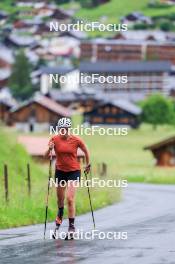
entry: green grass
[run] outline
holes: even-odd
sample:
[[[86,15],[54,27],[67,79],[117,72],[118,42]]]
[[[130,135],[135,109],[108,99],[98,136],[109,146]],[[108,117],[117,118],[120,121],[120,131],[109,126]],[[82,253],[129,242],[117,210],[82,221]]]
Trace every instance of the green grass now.
[[[96,163],[102,161],[106,161],[108,165],[109,169],[109,173],[112,173],[112,177],[117,177],[127,179],[132,182],[158,183],[175,184],[175,168],[171,167],[171,168],[155,167],[155,161],[151,152],[143,150],[144,146],[151,144],[175,134],[174,127],[168,126],[162,126],[157,128],[157,130],[153,130],[151,126],[147,125],[143,125],[140,129],[136,130],[130,130],[128,136],[113,136],[115,137],[107,136],[94,136],[89,139],[86,135],[85,140],[88,144],[91,151],[92,160]]]
[[[89,8],[82,8],[78,11],[76,15],[81,18],[86,18],[91,21],[101,20],[100,19],[101,17],[106,16],[107,16],[108,20],[108,22],[118,23],[119,22],[119,18],[131,12],[135,11],[139,11],[145,14],[146,15],[151,16],[153,17],[162,15],[173,14],[175,10],[175,6],[167,6],[163,8],[152,8],[148,7],[148,2],[149,4],[150,0],[141,0],[143,1],[137,0],[132,1],[128,0],[124,0],[120,1],[116,0],[111,0],[110,2],[102,5],[98,7],[91,9],[93,8],[87,9]]]
[[[131,12],[135,11],[139,11],[148,16],[154,18],[163,17],[167,17],[167,21],[169,20],[168,16],[175,13],[175,6],[171,6],[167,5],[164,7],[160,7],[152,8],[148,6],[149,0],[121,0],[123,1],[115,0],[111,0],[110,2],[99,6],[95,8],[82,8],[78,2],[68,3],[70,4],[57,5],[60,7],[67,9],[75,9],[75,17],[82,19],[86,22],[95,21],[99,21],[106,24],[109,23],[118,24],[121,17],[126,15]],[[26,10],[30,10],[30,7],[20,7],[12,6],[13,0],[4,0],[0,5],[0,9],[4,10],[8,12],[12,15],[14,12]],[[92,32],[88,32],[88,37],[101,37],[101,36],[105,37],[114,35],[116,33],[106,32],[94,31]],[[160,26],[158,22],[156,22],[156,28],[159,28]],[[24,18],[28,18],[25,15]],[[173,25],[172,28],[173,31]]]
[[[31,159],[21,145],[16,143],[16,133],[1,129],[0,134],[0,200],[1,204],[0,209],[0,228],[40,223],[44,221],[45,200],[47,188],[48,165],[38,165]],[[90,151],[93,170],[93,177],[98,177],[97,168],[98,163],[106,162],[108,167],[108,179],[127,179],[131,182],[138,182],[162,184],[175,184],[175,168],[160,168],[154,166],[154,159],[150,151],[144,151],[142,147],[168,137],[174,135],[174,126],[161,126],[154,130],[148,125],[143,125],[137,130],[129,130],[128,136],[101,136],[97,135],[91,136],[82,136],[84,139]],[[120,200],[122,194],[120,188],[91,188],[94,209],[100,208]],[[77,193],[76,206],[77,214],[81,214],[89,211],[89,204],[86,188],[79,188]],[[4,197],[3,176],[3,163],[9,164],[9,196],[10,200],[8,206],[6,206]],[[52,187],[49,202],[49,220],[53,222],[56,212],[56,204],[55,191]],[[31,197],[27,197],[26,164],[28,161],[31,165],[32,193]],[[74,116],[74,127],[81,122],[81,116]]]
[[[5,228],[39,223],[43,223],[45,212],[45,201],[47,189],[48,171],[48,165],[42,165],[36,164],[26,152],[24,148],[19,144],[16,143],[16,138],[17,134],[13,131],[10,132],[6,129],[0,127],[0,203],[0,228]],[[97,209],[113,203],[120,200],[120,188],[111,188],[113,189],[103,188],[103,190],[97,188],[91,189],[94,209]],[[90,210],[89,205],[87,190],[86,188],[79,188],[77,194],[77,201],[76,206],[77,214],[81,214]],[[51,191],[49,199],[49,208],[48,217],[49,221],[53,221],[55,217],[57,209],[56,200],[55,189],[51,187]],[[8,164],[9,178],[9,204],[6,206],[5,199],[4,190],[3,167],[4,164]],[[29,161],[31,168],[32,190],[30,198],[27,193],[26,169],[26,165]],[[92,176],[98,177],[97,173]]]
[[[109,177],[116,178],[116,177],[120,178],[127,179],[132,182],[159,183],[157,184],[175,184],[175,167],[155,167],[155,161],[151,152],[143,149],[146,146],[164,139],[169,137],[175,135],[175,127],[166,125],[164,126],[158,126],[156,130],[153,130],[152,126],[143,124],[139,129],[133,129],[129,131],[127,136],[101,136],[97,135],[91,136],[85,136],[83,137],[89,148],[91,153],[92,163],[97,164],[103,161],[108,164],[109,173]],[[81,117],[75,115],[74,120],[75,125],[79,124]]]
[[[123,1],[115,0],[111,0],[110,2],[102,5],[95,8],[82,8],[76,3],[63,5],[64,8],[68,9],[73,8],[78,11],[75,14],[75,16],[85,21],[99,21],[106,24],[109,23],[117,24],[121,21],[120,20],[121,17],[126,15],[131,12],[136,11],[142,12],[144,14],[153,18],[170,15],[175,13],[175,6],[170,6],[166,5],[166,6],[162,8],[163,7],[150,8],[147,4],[151,1],[149,0],[121,0]],[[115,33],[94,31],[96,32],[92,32],[88,33],[89,37],[97,37],[104,36],[102,37],[108,36],[116,34]],[[156,27],[159,28],[159,24],[156,24]],[[105,21],[103,20],[104,18],[105,16]]]
[[[124,0],[120,1],[116,0],[111,0],[110,2],[99,6],[95,8],[81,8],[79,3],[76,2],[72,3],[66,4],[61,5],[62,8],[69,9],[71,8],[77,10],[76,15],[77,17],[91,21],[98,21],[102,18],[100,17],[106,16],[107,18],[107,22],[118,23],[121,16],[123,16],[129,13],[129,12],[138,11],[142,12],[146,15],[154,17],[159,16],[163,16],[167,15],[174,14],[175,10],[175,6],[167,6],[163,8],[162,7],[152,8],[148,7],[148,2],[149,4],[150,0]],[[0,8],[9,12],[12,13],[16,11],[23,10],[29,10],[32,8],[25,7],[23,8],[10,5],[15,2],[11,0],[3,0],[0,4]]]
[[[23,11],[31,10],[31,7],[21,7],[13,6],[11,5],[15,2],[12,0],[4,0],[2,1],[1,1],[0,5],[0,9],[5,11],[11,14],[18,11],[22,11],[25,10]]]

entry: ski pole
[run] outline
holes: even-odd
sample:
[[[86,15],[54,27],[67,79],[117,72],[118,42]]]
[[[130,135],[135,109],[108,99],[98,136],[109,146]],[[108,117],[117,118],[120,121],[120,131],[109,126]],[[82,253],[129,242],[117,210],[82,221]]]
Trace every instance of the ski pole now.
[[[51,149],[50,153],[49,157],[50,155],[49,167],[49,171],[48,186],[46,200],[45,216],[44,232],[44,238],[45,240],[46,230],[47,221],[48,211],[48,203],[49,199],[50,187],[50,180],[52,176],[52,151]]]
[[[92,217],[94,229],[95,229],[95,221],[93,209],[91,200],[90,189],[89,188],[87,174],[88,174],[85,170],[84,173],[86,178],[88,193],[89,200],[91,211]]]

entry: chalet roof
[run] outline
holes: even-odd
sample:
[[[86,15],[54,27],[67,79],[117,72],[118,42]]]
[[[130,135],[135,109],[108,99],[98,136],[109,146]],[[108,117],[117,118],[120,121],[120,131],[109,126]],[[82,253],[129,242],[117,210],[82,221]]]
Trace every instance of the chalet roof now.
[[[115,37],[119,36],[122,37],[127,40],[141,40],[139,41],[150,40],[148,39],[152,38],[152,40],[161,41],[165,41],[169,38],[175,36],[175,34],[174,33],[168,34],[167,32],[159,30],[128,30],[128,31],[116,33]]]
[[[13,107],[12,106],[9,101],[8,101],[4,99],[1,99],[0,97],[0,105],[4,105],[8,107],[9,108]]]
[[[22,144],[23,144],[27,151],[31,156],[34,156],[43,157],[44,154],[48,146],[48,141],[49,141],[48,137],[40,136],[41,137],[33,136],[19,136],[18,138],[18,142]],[[80,150],[82,149],[78,149],[77,154],[78,157],[80,157],[84,156],[84,153]]]
[[[55,9],[52,15],[50,16],[59,20],[60,19],[67,19],[72,17],[72,12],[70,12],[66,10],[60,8],[56,8],[58,9]]]
[[[120,108],[132,114],[137,115],[141,114],[141,108],[137,106],[131,102],[127,100],[121,99],[118,99],[114,100],[105,100],[93,109],[90,111],[89,112],[85,112],[85,114],[93,112],[94,110],[99,108],[101,106],[107,105],[109,104]]]
[[[72,101],[72,102],[76,100],[76,96],[74,92],[64,92],[57,89],[51,89],[49,92],[49,96],[53,99],[60,102]]]
[[[105,45],[130,45],[128,46],[134,45],[138,45],[140,46],[145,44],[146,45],[159,45],[157,46],[164,45],[170,45],[175,46],[175,42],[168,39],[165,41],[161,41],[149,40],[141,41],[138,39],[130,39],[126,40],[118,39],[113,39],[97,38],[93,38],[95,39],[82,40],[82,43],[90,44]]]
[[[7,68],[0,68],[0,81],[7,80],[9,78],[11,74],[11,70]]]
[[[115,72],[119,73],[134,72],[170,72],[171,68],[171,62],[167,61],[131,61],[115,62],[99,61],[94,63],[85,61],[81,62],[79,68],[81,73],[82,72],[94,73],[109,72]]]
[[[0,19],[3,19],[8,17],[8,13],[4,11],[1,10],[0,13]]]
[[[8,106],[11,107],[17,106],[17,102],[16,100],[12,95],[11,89],[8,87],[3,87],[2,89],[1,87],[0,96],[0,102],[3,103],[3,104]]]
[[[41,18],[40,18],[36,16],[31,20],[32,19],[24,19],[23,21],[26,25],[31,26],[35,26],[33,25],[38,26],[44,24]]]
[[[146,16],[143,14],[139,12],[133,12],[129,14],[122,18],[122,20],[126,20],[125,19],[129,21],[137,21],[135,20],[145,21],[145,20],[149,22],[150,22],[152,21],[150,17]]]
[[[141,108],[129,101],[121,99],[117,99],[119,100],[115,100],[110,102],[111,104],[124,110],[133,114],[137,115],[141,114],[142,110],[141,112]]]
[[[21,104],[17,107],[12,109],[11,111],[12,113],[17,112],[23,108],[28,106],[32,104],[33,103],[37,103],[44,107],[45,108],[59,115],[66,116],[70,116],[72,115],[72,111],[69,109],[59,104],[53,100],[45,96],[38,94],[36,94],[35,97],[28,100]]]
[[[14,34],[10,34],[12,35],[8,36],[8,39],[13,43],[19,46],[29,46],[33,44],[34,42],[35,44],[35,41],[33,37],[25,36],[21,36]]]
[[[9,63],[9,64],[13,64],[14,60],[14,58],[13,54],[11,50],[2,45],[0,45],[0,59],[1,59]]]
[[[169,145],[173,145],[171,144],[175,145],[175,136],[171,136],[173,137],[168,138],[154,144],[144,147],[144,150],[150,150],[154,151],[161,148],[165,147]]]
[[[61,91],[57,89],[51,89],[48,94],[48,96],[59,102],[65,102],[70,101],[68,102],[82,101],[86,101],[88,99],[93,99],[98,100],[100,98],[101,102],[104,97],[105,97],[104,94],[100,95],[95,91],[90,92],[89,89],[86,91],[81,90],[71,91]]]
[[[77,39],[86,39],[87,38],[87,34],[85,32],[81,31],[69,30],[71,31],[68,31],[60,33],[60,36],[70,36]]]
[[[74,70],[75,70],[75,68],[71,66],[70,66],[60,65],[62,66],[52,67],[47,66],[41,67],[41,69],[40,70],[42,74],[55,74],[64,75]]]

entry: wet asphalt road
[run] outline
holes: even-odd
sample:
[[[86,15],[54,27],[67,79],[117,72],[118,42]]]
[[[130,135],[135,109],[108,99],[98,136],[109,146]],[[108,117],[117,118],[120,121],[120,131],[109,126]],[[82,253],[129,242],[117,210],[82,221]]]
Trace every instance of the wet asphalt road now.
[[[97,239],[91,240],[75,240],[71,241],[57,240],[53,240],[49,239],[49,231],[47,234],[47,239],[43,241],[43,225],[39,225],[19,228],[0,231],[0,263],[4,264],[7,263],[19,264],[26,263],[35,264],[42,263],[55,264],[59,263],[74,264],[94,263],[131,264],[175,264],[175,186],[131,184],[124,192],[123,202],[113,205],[95,212],[95,216],[97,225],[96,229],[106,231],[127,232],[128,240],[101,240]],[[87,214],[77,218],[76,222],[76,226],[86,231],[90,231],[92,227],[91,215]],[[48,224],[48,230],[53,228],[53,224]],[[66,219],[62,231],[66,228],[67,221]]]

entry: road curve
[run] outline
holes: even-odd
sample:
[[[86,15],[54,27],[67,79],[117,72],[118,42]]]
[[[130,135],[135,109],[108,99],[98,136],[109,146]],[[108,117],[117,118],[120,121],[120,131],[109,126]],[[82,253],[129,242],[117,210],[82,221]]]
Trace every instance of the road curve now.
[[[96,229],[105,233],[109,231],[116,232],[127,232],[127,239],[109,240],[100,240],[96,238],[93,240],[75,240],[71,241],[57,240],[53,240],[49,239],[49,230],[54,228],[52,223],[48,225],[47,239],[43,241],[43,225],[39,225],[3,230],[0,231],[0,263],[4,264],[8,263],[19,264],[36,264],[40,263],[45,264],[81,264],[102,263],[119,264],[175,264],[175,186],[161,185],[129,184],[128,188],[124,191],[123,199],[121,203],[113,205],[95,212],[95,216],[97,225]],[[91,214],[86,214],[77,218],[76,225],[80,230],[89,231],[92,227]],[[66,219],[62,230],[65,230],[67,222]]]

